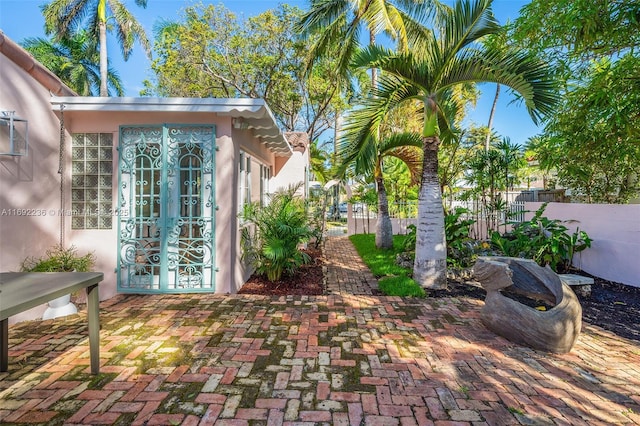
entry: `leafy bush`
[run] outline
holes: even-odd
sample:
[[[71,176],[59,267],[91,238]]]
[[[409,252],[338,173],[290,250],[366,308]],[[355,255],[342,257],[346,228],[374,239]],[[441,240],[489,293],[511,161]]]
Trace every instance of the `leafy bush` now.
[[[469,213],[468,209],[460,207],[456,207],[453,213],[445,214],[445,232],[447,247],[447,264],[452,267],[463,268],[471,266],[477,256],[478,243],[469,237],[471,227],[476,221],[472,219],[464,219],[465,215]]]
[[[69,272],[73,271],[80,272],[89,272],[95,263],[95,257],[92,252],[82,256],[78,255],[77,250],[74,246],[65,249],[64,247],[58,245],[46,251],[46,255],[39,258],[29,257],[24,260],[21,265],[21,271],[26,272]]]
[[[306,200],[306,209],[308,218],[308,222],[311,232],[310,239],[310,243],[313,243],[314,248],[318,249],[322,245],[324,237],[324,233],[326,226],[326,212],[328,200],[328,192],[323,189],[316,189],[309,192],[309,195]]]
[[[298,187],[291,187],[287,189],[273,194],[268,205],[260,207],[259,203],[246,204],[241,217],[248,222],[242,230],[243,250],[243,258],[248,259],[255,268],[257,274],[266,276],[272,282],[280,279],[283,274],[293,275],[300,266],[310,261],[310,257],[299,248],[300,244],[306,242],[312,234],[309,226],[304,203],[295,193]]]
[[[562,273],[570,270],[572,258],[575,253],[582,251],[591,246],[591,241],[587,233],[578,229],[572,234],[567,233],[568,229],[560,220],[552,220],[542,216],[547,205],[545,202],[536,212],[531,220],[515,224],[513,230],[502,235],[494,230],[491,235],[491,242],[494,248],[505,256],[527,258],[532,259],[542,266],[549,265],[556,273]]]
[[[416,225],[411,224],[406,227],[407,231],[403,245],[403,250],[409,252],[415,251],[417,232]]]

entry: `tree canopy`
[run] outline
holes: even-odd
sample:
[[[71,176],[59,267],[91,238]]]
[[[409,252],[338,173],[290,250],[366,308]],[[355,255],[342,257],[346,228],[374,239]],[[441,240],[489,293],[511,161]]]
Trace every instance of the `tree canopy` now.
[[[523,47],[545,56],[552,62],[562,82],[562,102],[540,136],[532,141],[530,145],[544,170],[556,172],[558,183],[572,190],[574,199],[589,202],[626,202],[640,193],[640,105],[640,57],[637,50],[640,45],[640,2],[603,0],[585,1],[555,0],[534,0],[521,10],[521,15],[511,27],[511,37]]]
[[[152,65],[155,76],[155,82],[147,81],[145,94],[154,94],[166,96],[215,97],[245,97],[265,99],[282,128],[289,131],[306,131],[313,141],[323,132],[333,126],[335,104],[342,103],[342,89],[339,85],[335,67],[330,60],[322,61],[310,76],[304,76],[306,53],[309,47],[308,43],[299,38],[294,28],[302,13],[299,9],[285,5],[264,12],[259,15],[242,20],[223,6],[201,5],[186,8],[183,19],[175,22],[165,22],[157,28],[154,50],[157,56]]]
[[[127,8],[120,0],[53,0],[41,7],[45,21],[45,30],[48,35],[53,34],[56,42],[71,38],[76,31],[85,31],[99,42],[100,62],[100,96],[108,96],[108,60],[106,36],[110,29],[115,28],[116,36],[124,58],[128,60],[135,42],[139,42],[148,55],[150,55],[150,46],[144,29]],[[138,6],[146,7],[148,0],[134,0]]]
[[[41,63],[55,74],[68,86],[81,96],[98,96],[100,86],[100,72],[99,55],[96,40],[84,31],[80,31],[67,38],[63,38],[57,42],[43,38],[26,38],[21,45],[28,51]],[[114,91],[116,95],[120,96],[124,94],[121,81],[115,69],[109,68],[107,78],[108,92]]]

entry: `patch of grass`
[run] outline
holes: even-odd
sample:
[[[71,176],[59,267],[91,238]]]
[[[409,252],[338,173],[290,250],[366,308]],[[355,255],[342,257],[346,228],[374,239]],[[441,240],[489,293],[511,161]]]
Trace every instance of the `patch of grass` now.
[[[401,275],[409,275],[410,271],[406,268],[401,267],[395,263],[396,256],[403,251],[404,235],[393,235],[393,248],[386,250],[378,249],[375,244],[375,234],[356,234],[349,237],[364,262],[370,269],[374,276],[379,277]]]
[[[524,412],[521,410],[517,408],[513,407],[507,407],[508,411],[514,414],[524,415]]]
[[[407,236],[401,235],[393,235],[393,248],[386,250],[378,249],[375,244],[375,234],[357,234],[349,237],[363,261],[369,268],[375,277],[381,278],[379,281],[379,288],[385,294],[391,296],[422,297],[426,296],[424,289],[409,277],[411,270],[402,267],[396,264],[396,258],[398,254],[403,252],[404,241]]]
[[[399,275],[401,276],[387,277],[379,280],[378,284],[381,291],[385,294],[391,296],[414,297],[425,297],[426,295],[425,290],[412,279],[403,275]]]

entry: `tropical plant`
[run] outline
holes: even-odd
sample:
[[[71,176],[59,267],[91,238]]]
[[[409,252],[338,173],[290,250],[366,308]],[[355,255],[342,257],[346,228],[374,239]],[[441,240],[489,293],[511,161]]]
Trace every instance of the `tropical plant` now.
[[[640,143],[640,57],[629,54],[615,60],[603,59],[593,63],[585,77],[563,97],[563,102],[545,128],[544,133],[529,144],[544,171],[554,171],[559,184],[572,190],[572,199],[590,203],[626,203],[640,194]]]
[[[493,140],[488,150],[475,150],[475,155],[467,162],[466,181],[471,188],[466,195],[479,200],[479,204],[481,216],[485,218],[488,230],[498,230],[498,226],[505,221],[508,214],[508,197],[503,195],[501,191],[507,194],[509,190],[519,183],[521,174],[526,164],[520,145],[511,143],[508,137],[501,140]]]
[[[323,184],[330,180],[328,173],[329,169],[330,155],[325,148],[326,144],[320,143],[318,139],[309,144],[310,172],[313,174],[314,180],[321,182]]]
[[[58,42],[43,38],[26,38],[21,45],[40,62],[57,76],[68,86],[78,94],[82,96],[95,96],[99,95],[100,79],[100,72],[99,55],[95,40],[86,31],[82,30],[73,34],[68,38],[62,38]],[[123,96],[124,92],[121,81],[115,69],[109,68],[107,78],[108,88],[114,91],[117,96]]]
[[[474,248],[476,245],[470,237],[471,226],[474,224],[475,220],[468,218],[469,210],[461,207],[456,207],[453,212],[445,214],[445,232],[447,244],[447,261],[448,265],[459,268],[462,268],[471,266],[476,257]]]
[[[319,249],[323,242],[326,226],[327,215],[326,214],[328,202],[330,195],[329,191],[322,188],[313,188],[309,190],[309,194],[305,199],[305,203],[308,219],[308,223],[310,230],[310,243],[313,243],[314,248]]]
[[[383,174],[383,161],[385,157],[394,157],[403,161],[409,169],[414,184],[420,175],[421,157],[420,147],[421,143],[419,135],[415,133],[397,133],[383,139],[378,142],[362,143],[358,140],[350,138],[351,133],[346,131],[346,136],[342,139],[339,151],[341,155],[341,166],[340,170],[344,171],[348,166],[353,166],[356,174],[372,175],[376,184],[377,194],[378,219],[376,226],[376,247],[381,248],[391,248],[393,244],[392,237],[392,231],[389,213],[388,199]]]
[[[108,72],[107,33],[110,29],[108,23],[108,19],[112,19],[116,29],[117,37],[124,59],[128,60],[133,48],[134,42],[138,41],[150,58],[151,54],[150,45],[144,30],[140,24],[120,0],[53,0],[41,8],[45,19],[45,30],[47,35],[53,34],[56,41],[72,38],[74,33],[85,27],[94,38],[99,39],[100,65],[100,96],[108,96]],[[135,0],[136,5],[146,8],[147,0]]]
[[[416,251],[413,278],[424,287],[443,288],[446,284],[446,247],[442,198],[438,174],[438,152],[441,141],[442,101],[451,97],[451,88],[463,83],[489,81],[509,87],[520,95],[534,122],[538,122],[544,115],[552,112],[557,100],[554,82],[546,64],[525,52],[478,46],[477,41],[487,35],[497,32],[500,28],[491,11],[491,0],[460,0],[449,10],[442,10],[436,16],[433,30],[425,32],[411,51],[398,53],[380,46],[370,46],[355,57],[354,66],[361,68],[377,67],[382,71],[379,87],[360,109],[358,122],[351,125],[360,127],[362,141],[375,134],[389,111],[406,102],[421,101],[424,124],[421,135],[423,155]]]
[[[255,268],[257,274],[266,276],[271,281],[278,281],[284,274],[293,275],[300,266],[310,261],[310,257],[304,252],[300,250],[300,245],[308,240],[312,234],[308,221],[303,199],[295,195],[301,185],[296,185],[272,194],[269,203],[263,206],[258,203],[246,204],[241,216],[246,222],[242,230],[243,248],[243,258],[248,260]]]
[[[77,253],[77,249],[73,246],[66,248],[62,246],[55,246],[47,250],[45,256],[39,257],[29,257],[24,260],[21,265],[21,271],[28,272],[89,272],[95,263],[95,257],[92,252],[81,256]]]
[[[559,274],[569,271],[574,254],[582,251],[591,246],[591,240],[587,233],[578,228],[571,234],[567,233],[568,229],[560,220],[553,220],[543,216],[547,203],[544,203],[536,212],[531,220],[515,224],[513,230],[502,235],[498,231],[491,232],[491,242],[495,249],[505,256],[527,258],[532,259],[542,266],[548,266]]]
[[[619,1],[597,0],[591,1],[533,0],[522,8],[520,16],[511,26],[510,39],[523,48],[545,56],[555,67],[563,90],[562,101],[541,135],[531,146],[535,152],[535,157],[544,171],[555,173],[559,184],[571,190],[573,199],[585,202],[612,203],[625,203],[640,194],[640,146],[638,142],[640,124],[640,11],[637,1]]]
[[[309,52],[310,65],[314,65],[317,60],[330,54],[335,54],[333,47],[336,40],[340,40],[340,46],[336,56],[338,69],[343,76],[348,76],[351,59],[360,46],[360,32],[364,26],[369,31],[369,45],[374,45],[376,41],[376,36],[383,33],[398,43],[398,47],[402,50],[407,49],[414,34],[423,30],[419,22],[426,14],[431,12],[433,4],[438,2],[420,2],[413,0],[376,0],[372,1],[350,0],[312,0],[308,12],[302,16],[297,28],[307,38],[317,37]],[[371,68],[372,87],[376,85],[376,68]]]
[[[309,54],[309,68],[313,68],[319,59],[335,53],[335,40],[340,40],[337,56],[338,71],[345,80],[349,79],[350,63],[360,44],[360,31],[364,26],[369,31],[369,46],[375,45],[377,35],[383,33],[396,41],[400,50],[406,51],[416,35],[424,30],[420,23],[434,8],[438,2],[430,2],[419,5],[416,0],[379,0],[371,1],[349,0],[313,0],[309,10],[300,20],[298,29],[309,38],[316,37]],[[359,173],[372,173],[378,193],[378,214],[376,224],[376,244],[378,248],[390,248],[392,244],[392,230],[387,195],[382,172],[384,156],[374,154],[375,148],[367,156],[374,155],[375,159],[366,159],[369,163],[366,171],[361,169]],[[377,152],[382,153],[387,143],[379,131],[369,136],[369,145],[379,145]],[[378,79],[376,66],[370,67],[372,90],[376,89]],[[354,150],[350,150],[348,161],[353,161]]]

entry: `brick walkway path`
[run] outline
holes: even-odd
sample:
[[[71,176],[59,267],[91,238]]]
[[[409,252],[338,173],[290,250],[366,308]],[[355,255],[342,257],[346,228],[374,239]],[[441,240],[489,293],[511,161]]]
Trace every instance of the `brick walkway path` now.
[[[571,354],[551,355],[513,345],[487,331],[478,320],[482,301],[467,299],[409,299],[345,293],[351,287],[364,291],[364,281],[370,282],[345,238],[331,239],[327,247],[332,262],[328,272],[332,294],[313,297],[276,297],[220,295],[119,296],[101,303],[101,375],[88,375],[89,355],[85,321],[78,314],[62,320],[21,323],[10,328],[10,372],[0,374],[0,422],[4,424],[237,425],[400,425],[587,425],[640,424],[640,342],[627,340],[587,324]]]
[[[378,290],[378,285],[377,280],[365,265],[346,236],[328,238],[325,244],[324,252],[330,256],[330,262],[327,268],[326,279],[327,283],[326,285],[327,293],[331,295],[337,295],[341,294],[352,295],[373,295],[372,290]]]

